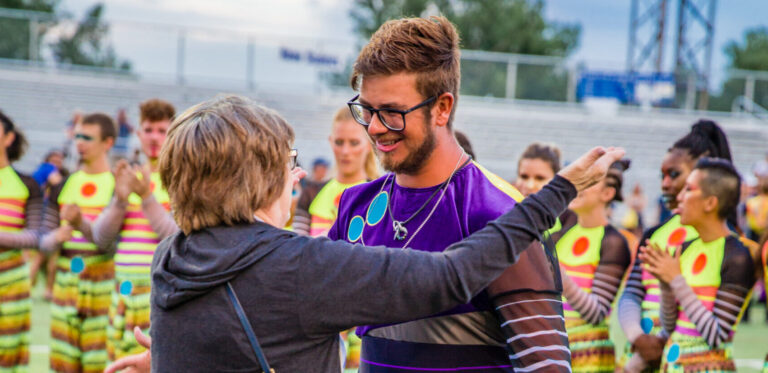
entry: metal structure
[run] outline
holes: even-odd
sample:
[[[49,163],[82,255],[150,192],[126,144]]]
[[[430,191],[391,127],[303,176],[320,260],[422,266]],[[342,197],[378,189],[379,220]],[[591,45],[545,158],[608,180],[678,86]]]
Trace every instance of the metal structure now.
[[[667,6],[668,0],[653,0],[649,1],[639,0],[631,0],[629,41],[627,59],[627,71],[632,72],[647,70],[650,66],[652,71],[657,73],[662,72]]]
[[[708,88],[713,47],[714,25],[716,10],[717,0],[681,0],[678,7],[677,36],[675,54],[675,71],[678,77],[689,76],[695,79],[695,85],[698,92],[698,109],[706,110],[708,103]],[[691,98],[686,104],[686,108],[692,109],[693,103]]]

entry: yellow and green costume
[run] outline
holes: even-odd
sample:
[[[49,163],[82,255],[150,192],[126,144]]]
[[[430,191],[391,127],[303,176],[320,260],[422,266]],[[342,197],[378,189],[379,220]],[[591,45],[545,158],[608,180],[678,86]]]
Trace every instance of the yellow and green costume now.
[[[112,289],[109,313],[109,325],[107,329],[107,350],[111,361],[146,350],[136,342],[133,330],[138,325],[147,335],[150,325],[150,297],[151,281],[150,272],[152,260],[155,250],[161,240],[154,231],[142,209],[142,198],[135,194],[130,194],[125,216],[120,230],[115,259],[115,282]],[[159,173],[151,173],[151,187],[153,196],[166,210],[170,212],[170,201],[168,193],[162,186]]]
[[[107,363],[106,334],[111,293],[114,286],[114,264],[111,253],[105,253],[94,244],[86,239],[80,231],[74,231],[72,239],[63,243],[57,263],[56,277],[53,290],[52,315],[51,370],[58,372],[102,372]],[[60,206],[67,204],[74,204],[80,207],[83,219],[93,221],[109,203],[113,194],[115,181],[111,172],[88,174],[79,170],[68,178],[53,202]]]
[[[0,372],[28,372],[29,354],[30,304],[30,271],[23,257],[21,249],[13,249],[0,247]],[[19,233],[28,225],[27,203],[33,193],[40,194],[39,189],[32,191],[12,167],[8,166],[0,169],[0,232]]]

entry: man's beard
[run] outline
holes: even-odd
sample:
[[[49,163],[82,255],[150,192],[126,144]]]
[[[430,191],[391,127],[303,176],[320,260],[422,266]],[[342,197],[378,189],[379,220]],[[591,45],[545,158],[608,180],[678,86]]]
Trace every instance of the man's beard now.
[[[426,126],[426,130],[425,137],[422,143],[401,162],[396,164],[392,161],[391,157],[388,157],[384,154],[380,154],[380,158],[382,166],[385,170],[393,172],[397,174],[414,175],[418,173],[424,166],[426,161],[431,155],[436,147],[436,137],[434,131],[428,126]]]

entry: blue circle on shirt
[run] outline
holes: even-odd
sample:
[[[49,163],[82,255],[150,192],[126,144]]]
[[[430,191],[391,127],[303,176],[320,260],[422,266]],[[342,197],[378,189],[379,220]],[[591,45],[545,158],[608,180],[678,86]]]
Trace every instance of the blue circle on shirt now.
[[[362,235],[364,226],[365,226],[365,222],[361,216],[354,216],[351,221],[348,230],[348,238],[347,236],[349,242],[355,242],[360,239]]]
[[[119,290],[121,295],[127,296],[131,294],[133,289],[133,285],[131,281],[123,281],[120,285],[120,286]]]
[[[374,199],[369,206],[366,216],[366,220],[367,224],[372,226],[378,224],[384,217],[387,210],[388,202],[389,197],[387,192],[380,192]]]
[[[78,274],[82,272],[85,268],[85,264],[83,258],[76,256],[71,259],[70,266],[70,271],[75,274]]]
[[[676,343],[671,345],[668,351],[667,356],[667,361],[671,363],[673,363],[677,361],[680,355],[680,346]]]
[[[650,318],[646,317],[641,320],[641,327],[644,333],[646,334],[650,334],[653,328],[654,324],[653,320]]]

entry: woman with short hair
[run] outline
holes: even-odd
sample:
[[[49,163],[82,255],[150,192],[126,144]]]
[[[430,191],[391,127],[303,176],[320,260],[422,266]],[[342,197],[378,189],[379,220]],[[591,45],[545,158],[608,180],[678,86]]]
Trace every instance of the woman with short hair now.
[[[234,95],[211,100],[190,108],[172,123],[159,163],[162,180],[169,193],[174,217],[182,231],[161,242],[154,259],[152,274],[152,369],[156,371],[255,371],[260,363],[256,351],[261,351],[276,372],[339,372],[341,367],[339,332],[358,325],[401,322],[434,314],[469,301],[499,275],[550,225],[576,193],[603,178],[609,165],[623,154],[623,150],[595,148],[558,174],[549,185],[473,235],[440,253],[371,247],[302,236],[282,229],[290,215],[291,189],[303,172],[293,170],[292,150],[293,130],[277,113]],[[108,371],[125,368],[138,361],[147,363],[148,355],[117,362]],[[356,299],[356,307],[348,307],[347,299]]]

